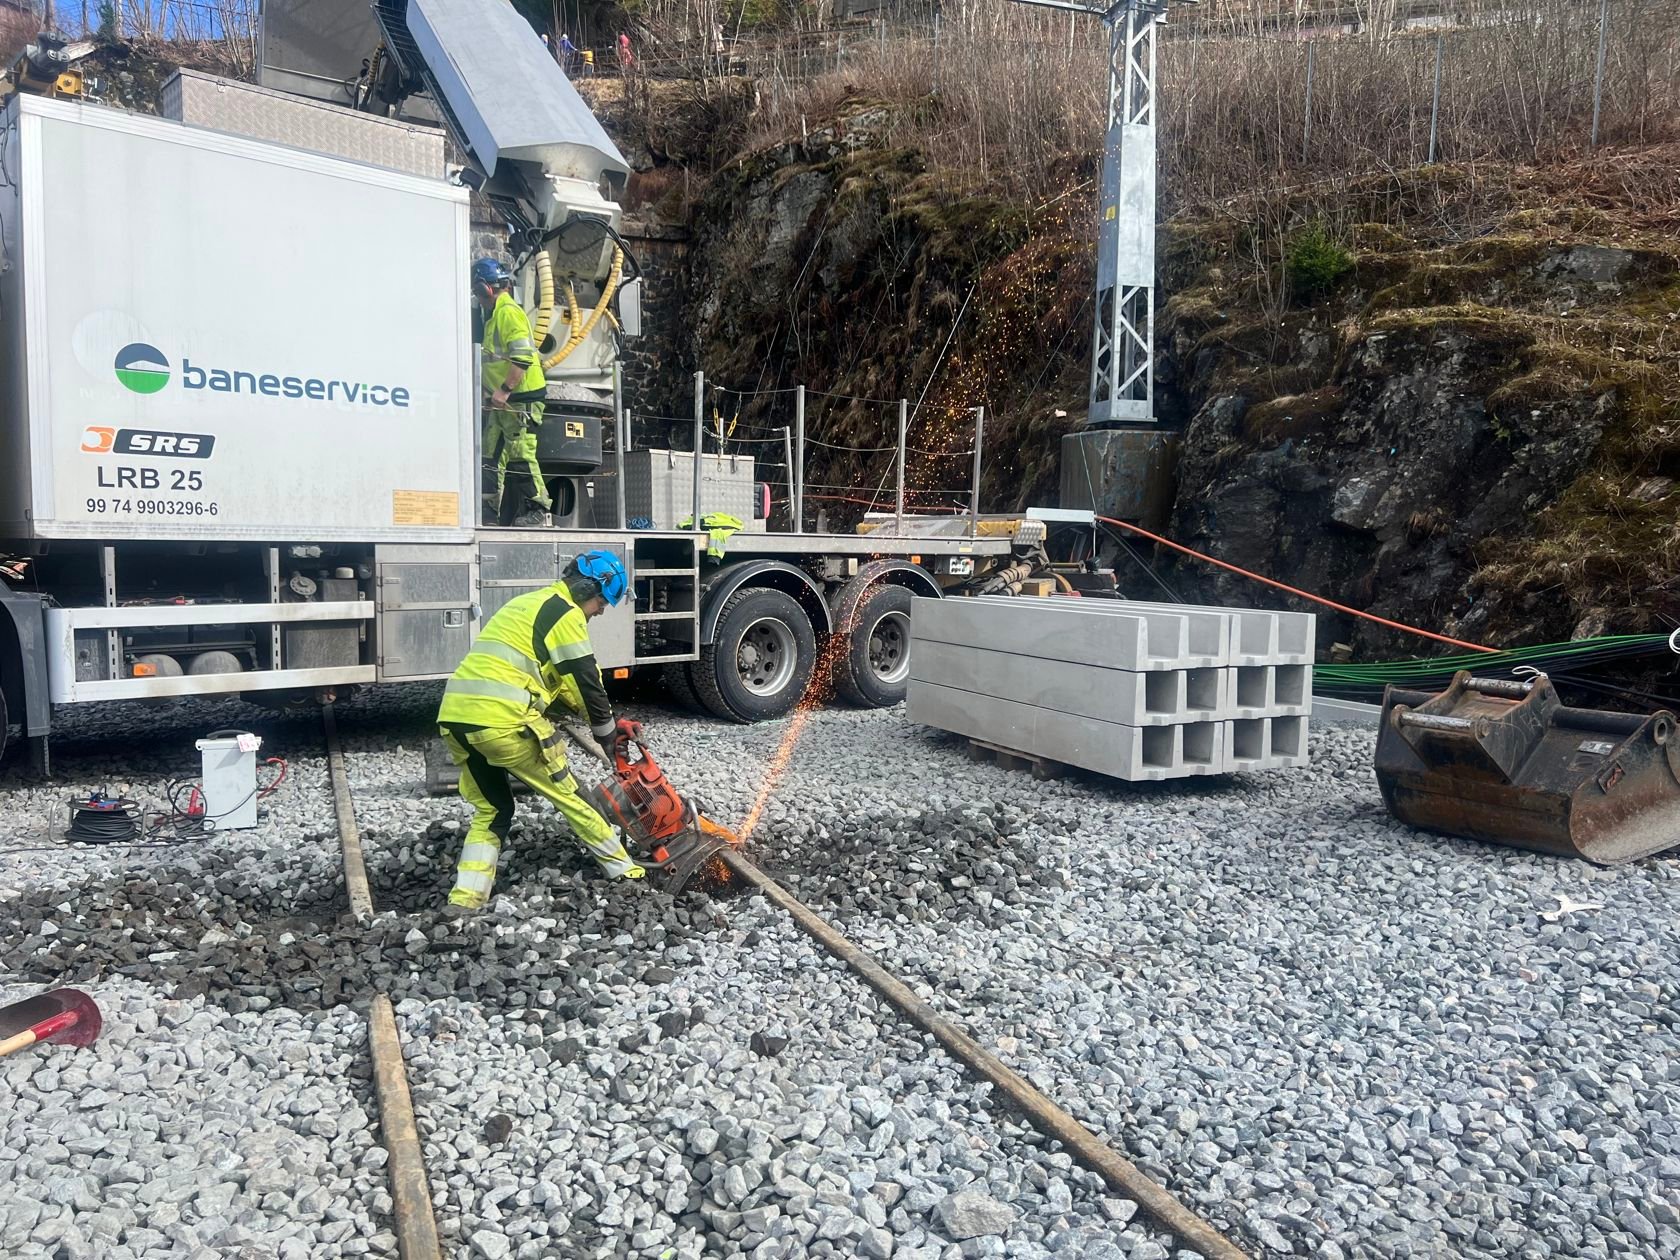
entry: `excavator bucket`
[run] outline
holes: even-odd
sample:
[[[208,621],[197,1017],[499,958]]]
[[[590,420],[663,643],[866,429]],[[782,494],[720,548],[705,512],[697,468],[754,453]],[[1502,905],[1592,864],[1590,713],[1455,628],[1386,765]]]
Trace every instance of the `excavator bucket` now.
[[[1680,741],[1675,714],[1665,710],[1643,716],[1565,706],[1545,675],[1526,680],[1478,679],[1461,670],[1444,693],[1432,694],[1389,687],[1385,694],[1374,767],[1385,804],[1395,817],[1412,826],[1462,837],[1611,864],[1642,858],[1680,844]]]

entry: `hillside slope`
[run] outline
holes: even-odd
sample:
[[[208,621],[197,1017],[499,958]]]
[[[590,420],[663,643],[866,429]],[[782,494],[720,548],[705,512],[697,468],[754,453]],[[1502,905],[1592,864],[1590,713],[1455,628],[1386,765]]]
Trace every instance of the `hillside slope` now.
[[[1666,627],[1680,622],[1680,300],[1680,146],[1608,155],[1583,168],[1436,168],[1300,195],[1321,218],[1306,229],[1346,241],[1345,273],[1303,301],[1285,266],[1267,285],[1252,262],[1257,223],[1304,220],[1287,195],[1219,217],[1171,224],[1165,244],[1163,342],[1188,419],[1173,530],[1182,542],[1371,610],[1497,644]],[[1201,594],[1237,597],[1240,578],[1178,567]],[[1397,650],[1409,645],[1361,625],[1335,628],[1362,645]],[[1300,230],[1281,250],[1286,259],[1299,249]]]
[[[1680,494],[1680,146],[1611,152],[1572,166],[1442,165],[1378,178],[1263,192],[1160,227],[1159,416],[1186,434],[1171,532],[1186,544],[1376,612],[1498,644],[1679,622]],[[808,431],[819,441],[807,479],[844,499],[880,502],[886,456],[867,449],[892,443],[893,398],[923,399],[912,425],[911,500],[941,507],[965,484],[970,406],[987,407],[985,504],[1000,511],[1054,500],[1060,435],[1081,421],[1089,340],[1092,251],[1087,194],[1048,196],[1037,206],[946,194],[939,174],[916,149],[885,146],[887,105],[853,98],[801,140],[746,152],[714,173],[690,205],[693,355],[714,381],[748,392],[807,387],[881,402],[814,401]],[[1188,597],[1247,600],[1254,588],[1190,560],[1166,571]],[[767,392],[724,407],[743,433],[772,433],[789,419],[787,398]],[[1364,654],[1415,650],[1416,644],[1340,617],[1326,618],[1323,638],[1350,641]],[[864,505],[833,503],[833,521]],[[1091,172],[1069,169],[1070,189]]]

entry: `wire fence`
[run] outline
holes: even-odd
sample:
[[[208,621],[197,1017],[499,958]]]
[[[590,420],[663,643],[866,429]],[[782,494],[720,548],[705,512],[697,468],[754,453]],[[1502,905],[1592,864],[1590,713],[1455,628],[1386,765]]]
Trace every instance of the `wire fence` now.
[[[109,38],[178,40],[191,42],[230,40],[255,42],[259,20],[260,0],[70,0],[59,0],[54,10],[58,24],[73,33],[104,35]]]
[[[922,515],[977,514],[983,445],[916,446],[908,441],[917,417],[909,399],[879,399],[796,386],[743,390],[703,383],[699,417],[633,411],[627,415],[631,447],[663,442],[673,449],[698,450],[705,456],[752,458],[755,479],[770,485],[773,508],[784,514],[784,527],[804,530],[824,504],[842,504],[897,521]],[[881,440],[842,441],[808,436],[808,427],[832,433],[828,409],[876,409]],[[916,430],[936,440],[957,434],[949,416],[930,414]],[[808,455],[819,453],[825,480],[806,481]],[[983,433],[983,408],[969,411],[976,439]],[[758,408],[743,419],[747,405]],[[968,485],[953,484],[967,475]]]

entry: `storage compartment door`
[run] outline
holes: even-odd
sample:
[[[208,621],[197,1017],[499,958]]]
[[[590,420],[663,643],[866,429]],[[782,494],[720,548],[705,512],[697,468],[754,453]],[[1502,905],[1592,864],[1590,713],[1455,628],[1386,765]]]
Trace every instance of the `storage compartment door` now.
[[[472,614],[472,565],[468,563],[382,563],[379,567],[380,610],[378,620],[379,676],[382,681],[429,679],[449,676],[469,650],[473,637]]]

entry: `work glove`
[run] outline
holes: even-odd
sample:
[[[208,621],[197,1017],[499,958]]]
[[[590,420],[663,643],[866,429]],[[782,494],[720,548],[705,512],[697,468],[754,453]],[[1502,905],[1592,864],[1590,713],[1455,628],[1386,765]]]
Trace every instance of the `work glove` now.
[[[616,760],[619,755],[627,755],[630,744],[643,739],[643,730],[640,723],[630,719],[621,717],[615,721],[612,733],[602,738],[601,743],[610,763],[616,764]]]

